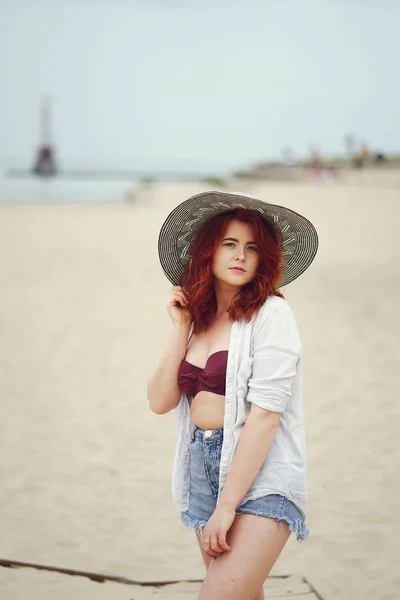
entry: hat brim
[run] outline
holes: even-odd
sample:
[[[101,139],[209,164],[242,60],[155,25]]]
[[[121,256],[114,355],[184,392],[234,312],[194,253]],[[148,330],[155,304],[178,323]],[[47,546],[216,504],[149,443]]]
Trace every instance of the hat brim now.
[[[168,216],[164,222],[159,233],[158,246],[159,259],[164,273],[173,285],[179,285],[180,277],[190,256],[189,252],[191,243],[207,222],[218,215],[222,214],[236,208],[244,208],[253,210],[268,222],[273,224],[279,228],[282,234],[282,251],[284,263],[281,280],[278,287],[283,287],[297,278],[310,266],[318,250],[318,236],[315,228],[309,220],[293,210],[277,205],[268,203],[246,195],[229,192],[207,191],[193,196],[179,204]]]

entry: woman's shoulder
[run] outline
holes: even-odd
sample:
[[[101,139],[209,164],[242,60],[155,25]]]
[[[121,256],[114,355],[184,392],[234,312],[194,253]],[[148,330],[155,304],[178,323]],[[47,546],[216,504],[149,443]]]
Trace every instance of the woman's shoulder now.
[[[288,313],[292,313],[291,307],[286,299],[276,295],[272,295],[267,298],[264,303],[261,307],[259,315],[263,314],[265,318],[266,317],[277,311],[281,312],[282,311]]]
[[[259,311],[255,323],[255,328],[261,327],[266,321],[277,320],[296,329],[296,325],[294,315],[290,305],[287,300],[281,297],[275,295],[267,298]]]

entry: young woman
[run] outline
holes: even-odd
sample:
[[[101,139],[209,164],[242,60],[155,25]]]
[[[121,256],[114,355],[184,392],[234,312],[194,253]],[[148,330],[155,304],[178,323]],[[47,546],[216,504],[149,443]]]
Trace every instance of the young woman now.
[[[264,598],[262,586],[292,532],[302,541],[309,535],[305,520],[307,491],[304,417],[301,387],[301,344],[292,311],[278,288],[297,278],[311,263],[318,248],[318,238],[314,227],[306,218],[286,208],[269,204],[245,195],[217,192],[206,192],[189,198],[170,213],[159,232],[159,255],[163,270],[173,285],[167,307],[173,326],[167,348],[148,383],[147,394],[151,410],[160,415],[176,409],[178,435],[172,485],[174,502],[182,508],[181,521],[195,531],[207,572],[198,598],[202,600],[260,600]]]

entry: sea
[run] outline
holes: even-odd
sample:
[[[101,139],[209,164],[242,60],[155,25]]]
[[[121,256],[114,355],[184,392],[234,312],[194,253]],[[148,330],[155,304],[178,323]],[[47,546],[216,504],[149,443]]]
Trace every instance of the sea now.
[[[129,199],[129,195],[137,184],[138,181],[125,179],[102,180],[66,179],[56,177],[48,178],[28,177],[21,179],[8,178],[3,176],[0,180],[0,204],[65,204],[78,203],[82,204],[89,203],[120,203]]]
[[[53,176],[37,176],[26,170],[12,170],[5,168],[0,171],[0,205],[19,204],[78,204],[119,203],[129,201],[133,190],[139,185],[145,182],[188,181],[214,175],[208,170],[202,170],[190,172],[184,171],[163,171],[155,170],[130,172],[122,171],[94,171],[62,171]]]

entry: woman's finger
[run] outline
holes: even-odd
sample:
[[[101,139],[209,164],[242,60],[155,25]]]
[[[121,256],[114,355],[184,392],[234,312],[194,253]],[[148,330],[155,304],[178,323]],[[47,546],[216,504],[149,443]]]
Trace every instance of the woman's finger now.
[[[172,297],[181,297],[185,299],[186,299],[186,295],[183,292],[179,291],[172,291],[171,294]]]
[[[176,287],[172,287],[170,291],[171,294],[183,294],[181,295],[185,296],[185,294],[181,287],[177,286]]]
[[[212,542],[211,537],[209,534],[205,535],[205,536],[203,540],[203,547],[206,553],[207,553],[210,555],[214,554],[216,553],[212,550],[211,545]]]
[[[184,296],[179,294],[172,294],[170,302],[178,303],[176,302],[178,302],[182,305],[186,305],[186,300]]]
[[[173,306],[181,305],[179,306],[184,307],[186,306],[186,302],[183,299],[179,298],[174,300],[173,301],[171,304]]]
[[[210,540],[210,545],[211,549],[218,553],[218,554],[223,552],[223,550],[224,549],[220,548],[217,537],[217,536],[216,532],[215,534],[212,534]]]
[[[204,537],[204,538],[202,543],[205,553],[211,557],[214,557],[218,554],[210,548],[210,539],[208,536]]]
[[[218,541],[220,548],[222,548],[223,551],[230,551],[230,547],[228,545],[226,541],[226,535],[220,534],[218,537]]]

